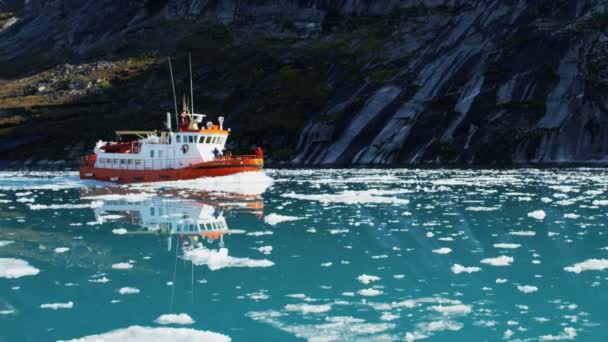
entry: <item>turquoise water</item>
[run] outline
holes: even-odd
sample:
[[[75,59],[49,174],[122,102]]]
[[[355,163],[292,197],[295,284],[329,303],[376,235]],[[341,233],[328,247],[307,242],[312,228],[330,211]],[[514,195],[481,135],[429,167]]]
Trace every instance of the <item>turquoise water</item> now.
[[[608,235],[608,169],[566,169],[464,170],[440,169],[374,170],[268,170],[263,174],[249,174],[209,180],[146,185],[125,186],[79,181],[75,172],[0,172],[0,341],[112,340],[171,341],[288,341],[302,339],[317,341],[381,341],[426,339],[433,341],[560,340],[599,341],[608,340]]]

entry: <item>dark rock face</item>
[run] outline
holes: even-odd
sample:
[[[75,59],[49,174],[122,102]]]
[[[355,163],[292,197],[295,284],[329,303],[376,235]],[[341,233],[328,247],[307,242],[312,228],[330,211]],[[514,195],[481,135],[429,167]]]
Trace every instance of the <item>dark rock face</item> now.
[[[108,56],[113,59],[141,54],[160,57],[186,49],[205,49],[208,44],[220,44],[204,51],[203,57],[213,52],[215,65],[203,67],[194,72],[205,79],[217,80],[215,89],[196,89],[197,95],[228,104],[221,105],[231,125],[261,141],[270,150],[282,151],[276,158],[288,163],[313,165],[352,164],[396,165],[414,163],[491,163],[608,162],[608,32],[608,4],[600,0],[568,1],[480,0],[476,1],[442,0],[328,0],[240,1],[236,0],[60,1],[41,0],[25,2],[0,1],[0,12],[12,12],[18,20],[0,32],[0,65],[41,52],[52,66],[55,60],[93,60]],[[253,76],[244,84],[216,74],[224,59],[232,69],[241,67]],[[218,43],[214,32],[201,48],[200,29],[220,26],[227,30],[229,37]],[[274,108],[287,112],[292,102],[294,115],[263,116]],[[78,91],[91,86],[79,81],[67,85]],[[150,88],[158,75],[150,75],[146,87]],[[275,127],[262,134],[269,117],[274,117],[268,127]],[[36,86],[32,91],[49,92]],[[141,102],[152,103],[142,95]],[[165,100],[152,104],[168,105]],[[277,66],[265,65],[269,60]]]

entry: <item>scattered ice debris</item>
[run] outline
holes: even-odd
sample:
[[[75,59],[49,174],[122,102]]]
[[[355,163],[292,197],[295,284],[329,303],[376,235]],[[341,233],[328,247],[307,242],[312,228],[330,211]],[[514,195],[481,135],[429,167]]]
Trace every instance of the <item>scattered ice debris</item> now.
[[[295,311],[303,313],[301,314],[319,313],[323,313],[327,312],[331,310],[331,305],[327,304],[318,305],[302,304],[288,304],[284,307],[286,311]]]
[[[383,292],[379,290],[372,288],[366,288],[368,289],[363,289],[358,291],[357,293],[362,296],[377,296],[382,294]]]
[[[197,330],[186,328],[175,328],[157,327],[157,328],[137,326],[130,327],[116,330],[101,334],[87,336],[71,340],[63,341],[64,342],[113,342],[136,341],[156,342],[173,341],[181,341],[185,342],[190,341],[221,342],[229,342],[232,340],[228,336],[214,332]]]
[[[577,334],[576,329],[575,329],[571,327],[564,327],[563,332],[557,335],[544,335],[539,337],[540,342],[541,341],[549,341],[568,340],[573,340],[576,338]]]
[[[112,269],[122,269],[124,270],[129,269],[130,269],[134,266],[130,263],[124,262],[120,263],[118,263],[111,265]]]
[[[502,284],[507,282],[508,280],[504,278],[497,278],[495,282],[498,284]]]
[[[474,206],[476,207],[469,207],[465,208],[465,210],[470,211],[482,212],[495,211],[500,209],[501,208],[500,206],[488,207],[478,206]]]
[[[563,215],[563,218],[572,219],[576,219],[580,218],[580,215],[572,213],[567,213]]]
[[[203,265],[207,265],[209,269],[213,271],[228,267],[269,267],[274,265],[274,263],[266,259],[258,260],[247,258],[237,258],[228,255],[228,249],[224,248],[220,248],[219,250],[212,250],[202,247],[185,252],[183,258],[186,260],[190,260],[193,264],[198,266]]]
[[[410,200],[393,197],[388,197],[383,195],[404,193],[398,190],[394,191],[366,190],[358,191],[348,190],[341,193],[333,194],[305,194],[287,193],[282,195],[283,197],[303,200],[316,201],[326,204],[333,204],[337,203],[350,205],[351,204],[395,204],[406,205],[410,203]]]
[[[528,217],[530,217],[538,220],[542,220],[546,217],[546,213],[542,210],[538,210],[528,213]]]
[[[70,248],[64,247],[59,247],[54,249],[54,252],[59,254],[64,253],[70,250]]]
[[[397,274],[392,276],[394,277],[392,278],[398,279],[402,279],[406,276],[402,274]]]
[[[532,293],[538,291],[538,287],[534,286],[526,285],[520,286],[522,285],[518,285],[517,288],[520,291],[527,294],[530,293]]]
[[[366,285],[372,282],[375,282],[380,280],[381,278],[377,276],[372,275],[362,274],[357,277],[357,280],[362,283]]]
[[[118,290],[118,291],[121,295],[132,294],[136,294],[140,293],[140,290],[136,288],[132,287],[123,287]]]
[[[256,237],[260,236],[269,235],[273,235],[273,232],[271,231],[253,231],[255,232],[250,232],[246,233],[246,235],[251,236],[256,236]]]
[[[88,204],[52,204],[48,205],[40,204],[29,204],[28,206],[30,210],[45,210],[52,209],[50,210],[67,209],[76,209],[91,208],[95,208],[99,207],[103,205],[103,201],[94,201]]]
[[[274,225],[278,224],[282,222],[287,222],[300,220],[304,219],[300,217],[280,215],[272,213],[264,217],[264,222],[268,223],[266,224]]]
[[[158,324],[164,325],[171,324],[176,324],[185,325],[194,324],[195,322],[188,314],[184,313],[179,313],[181,314],[164,314],[158,317],[154,322]]]
[[[503,255],[498,257],[492,258],[487,258],[480,261],[482,263],[487,264],[493,266],[509,266],[513,263],[514,259],[513,257]]]
[[[120,235],[124,235],[128,233],[127,229],[123,228],[119,228],[117,229],[113,229],[112,232],[113,234]]]
[[[392,321],[397,319],[400,318],[400,315],[396,314],[393,314],[389,312],[383,312],[380,318],[381,320],[386,321]]]
[[[534,231],[513,231],[509,233],[510,235],[519,236],[535,236],[536,234],[536,232]]]
[[[466,267],[458,264],[454,264],[451,268],[451,271],[455,274],[459,274],[464,272],[467,273],[472,273],[481,271],[481,268],[477,267]]]
[[[602,271],[608,269],[608,259],[589,259],[582,262],[564,268],[564,270],[569,272],[580,273],[584,271]]]
[[[449,248],[445,247],[437,249],[431,251],[434,253],[439,254],[449,254],[452,250]]]
[[[347,233],[351,231],[348,229],[330,229],[328,232],[333,235],[338,234]]]
[[[273,247],[271,246],[263,246],[256,249],[258,250],[258,251],[266,255],[271,254]]]
[[[97,278],[89,279],[88,282],[95,283],[106,283],[110,281],[110,279],[104,276],[100,278]]]
[[[10,279],[15,278],[19,278],[25,276],[33,276],[39,274],[40,270],[30,265],[27,261],[19,259],[11,258],[0,258],[0,278],[8,278]]]
[[[73,308],[73,304],[74,305],[72,301],[65,303],[50,303],[42,304],[41,303],[40,308],[45,309],[50,309],[54,310],[63,309],[69,309]]]
[[[463,304],[456,304],[454,305],[443,305],[431,306],[430,305],[429,310],[433,310],[440,313],[444,315],[465,315],[471,312],[472,311],[471,306]]]
[[[6,246],[12,243],[14,243],[14,241],[6,240],[0,240],[0,247]]]
[[[323,262],[325,263],[321,263],[320,266],[323,267],[330,267],[334,264],[331,262]]]
[[[520,244],[506,243],[497,243],[493,245],[495,248],[510,249],[515,249],[521,247],[521,245]]]
[[[608,200],[595,200],[591,203],[595,206],[607,206],[608,204]]]
[[[503,339],[508,339],[515,333],[512,330],[508,329],[503,333]]]
[[[434,235],[434,233],[432,232],[427,232],[426,235],[427,238],[432,238]]]

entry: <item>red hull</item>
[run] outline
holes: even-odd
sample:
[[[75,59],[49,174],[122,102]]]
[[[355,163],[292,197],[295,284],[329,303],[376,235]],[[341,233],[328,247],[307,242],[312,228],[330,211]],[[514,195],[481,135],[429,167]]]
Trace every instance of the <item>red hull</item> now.
[[[201,163],[180,169],[152,170],[116,169],[94,167],[95,155],[85,157],[80,168],[80,179],[93,179],[103,181],[109,181],[121,183],[131,183],[186,180],[207,177],[211,177],[224,176],[237,173],[245,172],[258,171],[262,169],[263,165],[263,158],[251,156],[240,156],[230,157],[208,162]]]

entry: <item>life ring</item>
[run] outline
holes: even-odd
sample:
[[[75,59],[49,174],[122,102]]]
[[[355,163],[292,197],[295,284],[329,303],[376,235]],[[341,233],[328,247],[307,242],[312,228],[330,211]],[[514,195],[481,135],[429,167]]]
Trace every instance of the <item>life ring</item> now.
[[[182,150],[185,155],[188,151],[189,149],[189,146],[186,144],[185,143],[182,147]]]

